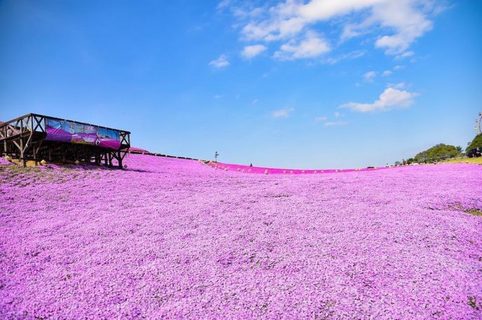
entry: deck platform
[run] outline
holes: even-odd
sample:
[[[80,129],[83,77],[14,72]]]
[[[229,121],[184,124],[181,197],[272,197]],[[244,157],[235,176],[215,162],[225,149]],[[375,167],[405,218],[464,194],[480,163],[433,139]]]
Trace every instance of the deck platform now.
[[[32,160],[37,163],[43,160],[51,162],[76,162],[93,163],[99,165],[104,164],[110,167],[123,168],[123,160],[130,147],[130,132],[82,122],[69,120],[37,114],[30,113],[0,124],[0,153],[18,160],[25,166],[27,160]]]

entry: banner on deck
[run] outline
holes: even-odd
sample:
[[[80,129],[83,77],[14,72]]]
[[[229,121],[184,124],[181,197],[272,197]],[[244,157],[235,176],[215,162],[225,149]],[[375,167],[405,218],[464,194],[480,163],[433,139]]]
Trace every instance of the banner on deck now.
[[[105,148],[117,150],[121,147],[120,136],[119,131],[112,129],[103,128],[92,125],[82,124],[66,120],[47,118],[45,126],[47,135],[45,139],[52,141],[57,141],[82,144],[94,145]]]

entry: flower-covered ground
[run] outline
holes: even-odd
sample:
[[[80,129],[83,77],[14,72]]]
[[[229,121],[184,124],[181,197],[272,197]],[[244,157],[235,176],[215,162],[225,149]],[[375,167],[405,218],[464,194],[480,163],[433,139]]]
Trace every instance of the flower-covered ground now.
[[[368,171],[302,175],[279,174],[275,175],[256,174],[219,170],[195,161],[172,159],[142,155],[130,155],[127,161],[128,169],[123,171],[89,167],[66,167],[21,168],[0,162],[0,319],[149,319],[172,318],[207,319],[480,319],[482,315],[482,218],[476,214],[482,209],[482,166],[459,164],[407,167]]]
[[[361,171],[369,171],[385,169],[388,167],[379,167],[375,168],[373,167],[353,169],[288,169],[278,168],[262,167],[234,164],[229,164],[218,162],[213,162],[212,161],[205,163],[208,165],[219,170],[229,171],[233,171],[245,173],[280,174],[313,174],[336,173],[346,172]]]

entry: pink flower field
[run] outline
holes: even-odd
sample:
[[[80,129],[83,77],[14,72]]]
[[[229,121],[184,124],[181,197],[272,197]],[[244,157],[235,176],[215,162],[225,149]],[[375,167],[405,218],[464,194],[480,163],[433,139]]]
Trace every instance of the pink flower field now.
[[[362,171],[321,173],[305,175],[285,174],[257,174],[211,167],[200,162],[142,155],[128,155],[127,170],[113,170],[88,166],[20,168],[2,161],[0,165],[0,319],[380,319],[482,319],[482,216],[482,168],[476,165],[454,164],[415,166]]]

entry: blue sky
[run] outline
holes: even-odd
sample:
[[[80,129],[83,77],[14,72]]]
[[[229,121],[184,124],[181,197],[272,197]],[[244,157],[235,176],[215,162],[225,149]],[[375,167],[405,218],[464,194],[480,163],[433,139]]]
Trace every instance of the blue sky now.
[[[439,142],[464,146],[474,137],[473,125],[482,103],[482,1],[454,1],[411,0],[213,1],[44,1],[0,0],[0,119],[6,120],[28,112],[35,112],[130,130],[133,144],[157,152],[209,159],[218,150],[220,161],[282,167],[315,168],[338,168],[382,165],[406,158]]]

